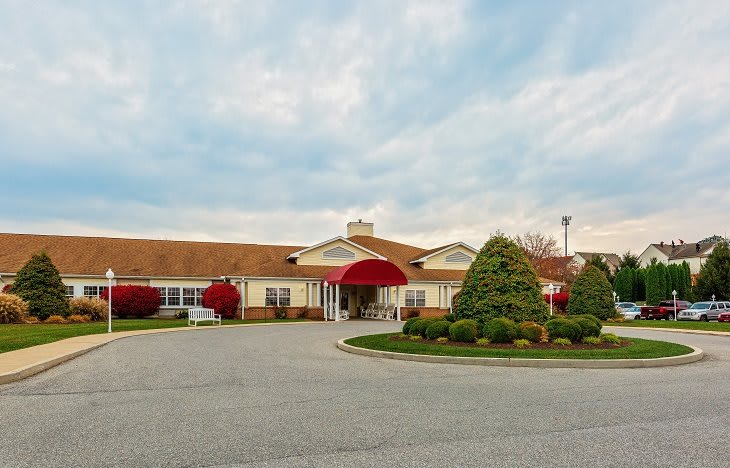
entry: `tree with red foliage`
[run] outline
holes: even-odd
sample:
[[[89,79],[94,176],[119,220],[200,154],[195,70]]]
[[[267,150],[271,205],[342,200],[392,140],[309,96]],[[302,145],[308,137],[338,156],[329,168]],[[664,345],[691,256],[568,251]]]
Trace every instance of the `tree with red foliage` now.
[[[12,286],[12,284],[5,284],[2,289],[2,293],[7,293],[11,290]]]
[[[564,314],[567,312],[567,308],[569,297],[569,293],[565,292],[553,293],[552,299],[554,310],[560,313]],[[546,293],[545,298],[546,302],[550,303],[550,295]]]
[[[234,318],[241,299],[238,289],[232,284],[225,283],[223,284],[213,284],[206,289],[203,295],[202,301],[204,307],[214,309],[216,314],[220,314],[222,318],[230,319]]]
[[[154,315],[158,313],[160,305],[160,295],[157,288],[148,286],[128,285],[112,286],[111,300],[112,306],[112,314],[120,318],[125,318],[129,316],[140,318]],[[101,295],[102,299],[109,301],[109,291],[107,288]]]

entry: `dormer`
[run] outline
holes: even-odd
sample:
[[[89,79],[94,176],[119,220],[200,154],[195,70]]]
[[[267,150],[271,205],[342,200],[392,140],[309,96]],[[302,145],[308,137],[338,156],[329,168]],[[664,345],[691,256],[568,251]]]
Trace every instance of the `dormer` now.
[[[411,264],[415,264],[425,269],[439,269],[462,270],[467,270],[474,259],[478,251],[465,243],[460,242],[453,244],[422,252],[420,256],[410,261]]]
[[[357,244],[346,238],[340,236],[301,250],[293,253],[287,257],[288,260],[293,261],[298,265],[337,266],[341,266],[358,261],[368,259],[375,259],[388,260],[379,254]]]

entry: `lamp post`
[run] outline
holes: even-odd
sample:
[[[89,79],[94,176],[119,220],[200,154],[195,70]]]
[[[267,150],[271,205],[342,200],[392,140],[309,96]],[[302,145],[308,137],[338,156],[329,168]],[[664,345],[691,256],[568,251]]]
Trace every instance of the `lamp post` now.
[[[572,216],[568,216],[566,215],[562,217],[562,224],[565,228],[565,255],[567,258],[568,254],[568,227],[572,218]]]
[[[617,301],[617,297],[618,297],[615,291],[613,293],[614,303],[618,302]]]
[[[114,273],[110,267],[105,275],[108,280],[108,292],[109,290],[108,299],[108,333],[112,333],[112,323],[111,319],[112,313],[112,281],[114,277]]]
[[[712,301],[714,302],[716,297],[714,293],[712,296]]]
[[[548,287],[549,289],[550,301],[549,299],[550,305],[550,314],[552,317],[553,313],[553,295],[555,287],[554,286],[551,282]]]
[[[678,320],[677,311],[677,298],[676,300],[677,291],[675,290],[672,291],[674,306],[674,320],[676,321]]]

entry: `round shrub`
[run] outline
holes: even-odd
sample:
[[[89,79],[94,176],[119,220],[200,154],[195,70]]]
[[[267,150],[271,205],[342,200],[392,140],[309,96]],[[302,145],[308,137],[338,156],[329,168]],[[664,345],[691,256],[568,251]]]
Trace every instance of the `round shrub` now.
[[[10,294],[0,293],[0,323],[6,324],[11,323],[19,323],[25,320],[28,313],[28,304],[23,299],[16,295]]]
[[[286,308],[282,307],[279,307],[275,309],[274,314],[276,319],[286,319],[287,317],[287,312]],[[229,318],[233,318],[233,315],[232,317]]]
[[[540,325],[530,321],[519,324],[518,329],[518,334],[520,338],[526,339],[534,343],[540,342],[541,339],[546,329]]]
[[[409,332],[410,335],[426,337],[426,329],[434,322],[438,319],[429,318],[427,319],[421,319],[413,324]]]
[[[4,293],[8,293],[10,292],[12,288],[12,284],[5,284],[2,289],[1,292]]]
[[[57,315],[51,315],[44,320],[44,323],[51,324],[65,324],[66,322],[65,318],[63,316]]]
[[[557,338],[553,340],[553,342],[554,344],[564,346],[568,346],[572,345],[572,343],[570,339],[566,338]]]
[[[597,337],[601,334],[600,329],[592,320],[582,317],[577,318],[571,318],[570,320],[579,325],[581,329],[581,338],[590,337]]]
[[[612,287],[603,272],[593,265],[590,265],[583,269],[571,288],[570,296],[568,302],[568,315],[590,314],[602,320],[606,320],[612,318],[616,315],[616,309],[614,304]]]
[[[614,334],[610,333],[605,333],[607,334],[602,334],[600,337],[602,341],[609,343],[616,344],[621,344],[622,341],[621,338]]]
[[[426,338],[433,340],[442,337],[449,337],[449,328],[452,323],[445,320],[440,321],[436,321],[432,323],[427,327],[426,332]]]
[[[158,313],[160,305],[160,295],[157,288],[148,286],[128,285],[119,285],[111,287],[112,314],[120,318],[125,318],[129,316],[140,318],[154,315]],[[101,297],[105,301],[109,301],[109,289],[105,289]]]
[[[571,320],[563,318],[556,318],[545,323],[545,328],[547,329],[550,340],[554,340],[557,338],[565,338],[571,341],[577,341],[581,337],[582,331],[581,327],[576,323]]]
[[[108,302],[102,299],[85,297],[75,297],[69,300],[69,304],[71,315],[81,315],[89,317],[89,321],[105,321],[108,317]]]
[[[597,326],[598,326],[600,330],[602,328],[602,324],[600,320],[595,316],[590,314],[579,314],[575,315],[571,315],[568,317],[569,319],[582,318],[587,319],[591,321]]]
[[[518,335],[518,329],[516,324],[512,320],[505,318],[495,318],[486,323],[483,328],[483,336],[489,339],[493,343],[509,343],[516,339]]]
[[[58,271],[47,254],[42,252],[32,257],[18,272],[12,287],[12,292],[28,303],[28,313],[42,320],[52,315],[68,316],[69,312],[68,300],[66,296],[66,289]]]
[[[413,317],[408,319],[403,326],[402,330],[403,334],[404,334],[408,335],[410,330],[414,323],[421,319],[417,317]]]
[[[442,320],[447,321],[452,323],[456,321],[456,316],[452,313],[448,313],[450,314],[445,314],[442,319]]]
[[[475,319],[485,323],[494,318],[504,317],[519,322],[528,321],[543,322],[548,319],[549,308],[542,295],[542,289],[536,273],[525,254],[515,242],[503,235],[499,234],[491,237],[484,245],[466,272],[454,311],[457,317],[465,319]]]
[[[462,319],[464,320],[459,320],[450,325],[449,330],[449,336],[451,341],[460,342],[473,342],[477,337],[478,326],[476,321],[468,319]]]
[[[209,286],[205,291],[203,295],[202,302],[204,307],[214,309],[216,314],[220,314],[222,318],[230,319],[234,318],[240,303],[241,297],[239,292],[235,285],[227,283],[222,283]]]

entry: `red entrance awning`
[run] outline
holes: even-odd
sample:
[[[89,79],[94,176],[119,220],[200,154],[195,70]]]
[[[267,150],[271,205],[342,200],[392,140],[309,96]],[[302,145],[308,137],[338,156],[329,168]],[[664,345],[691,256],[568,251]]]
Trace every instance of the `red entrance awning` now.
[[[335,269],[328,273],[324,279],[329,285],[340,284],[390,286],[407,285],[408,281],[402,271],[394,264],[388,261],[377,259],[368,259],[352,263]]]

